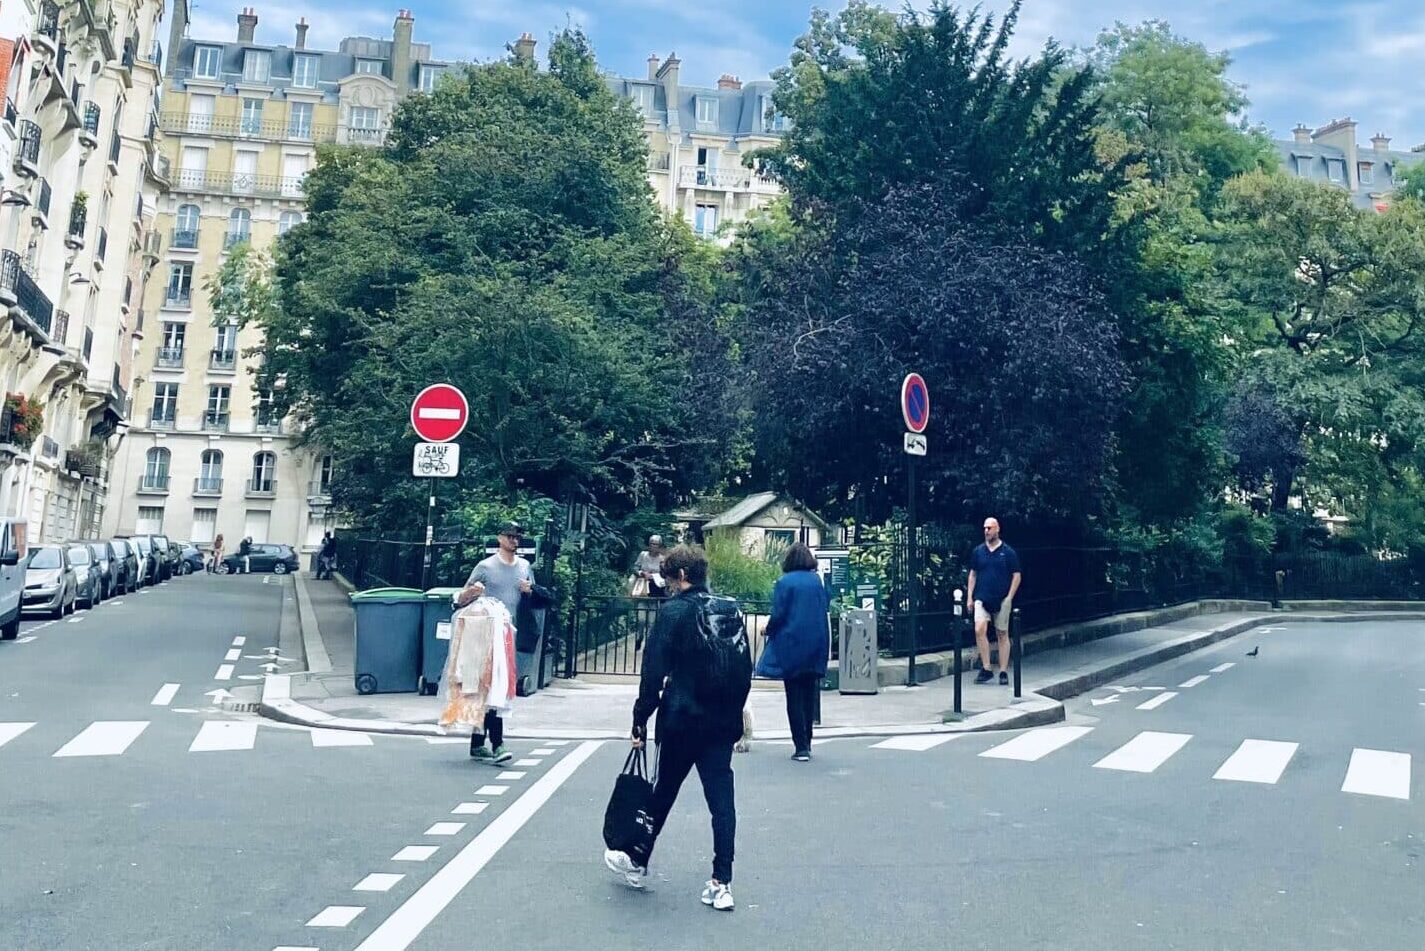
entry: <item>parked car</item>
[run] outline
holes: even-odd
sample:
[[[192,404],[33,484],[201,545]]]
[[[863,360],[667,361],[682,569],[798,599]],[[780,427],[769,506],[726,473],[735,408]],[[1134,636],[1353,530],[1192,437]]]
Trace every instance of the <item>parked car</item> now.
[[[23,609],[44,611],[56,618],[73,611],[77,598],[77,584],[74,570],[70,563],[65,546],[47,545],[30,549],[26,567]]]
[[[284,574],[297,571],[299,566],[298,555],[291,546],[274,544],[253,544],[249,553],[251,572],[271,572],[277,574]],[[244,557],[240,554],[235,553],[224,558],[217,569],[220,574],[241,573],[243,569]]]
[[[196,546],[190,543],[177,543],[180,547],[180,573],[184,575],[203,572],[206,564],[204,555]]]
[[[27,569],[20,563],[25,556],[27,524],[24,520],[0,518],[0,639],[13,640],[18,636],[22,610],[22,599]]]
[[[115,593],[131,593],[137,591],[141,583],[140,556],[136,547],[129,538],[114,538],[108,541],[113,557],[115,565],[121,569],[118,578],[118,583]]]
[[[81,544],[88,548],[99,575],[100,580],[99,591],[99,601],[101,602],[114,594],[114,573],[117,566],[113,562],[112,554],[107,542],[96,540],[81,540],[76,544]]]
[[[65,546],[68,560],[75,576],[76,596],[76,604],[81,601],[87,609],[98,605],[102,592],[102,582],[101,573],[94,560],[93,554],[89,547],[82,543],[70,543]]]
[[[158,574],[158,556],[150,536],[136,535],[127,537],[126,541],[135,551],[139,565],[138,582],[139,587],[156,584],[159,579]]]
[[[170,579],[174,576],[177,563],[177,553],[165,535],[150,535],[149,538],[155,549],[157,564],[156,578],[161,581]]]

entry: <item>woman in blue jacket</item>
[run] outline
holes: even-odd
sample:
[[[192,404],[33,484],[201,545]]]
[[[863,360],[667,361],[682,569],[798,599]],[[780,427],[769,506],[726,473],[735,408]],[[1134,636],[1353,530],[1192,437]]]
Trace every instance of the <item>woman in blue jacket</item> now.
[[[783,679],[789,723],[794,743],[793,759],[802,763],[810,760],[817,691],[826,673],[829,648],[829,598],[818,574],[816,558],[808,545],[797,543],[789,549],[783,561],[783,575],[774,586],[770,619],[765,632],[768,642],[758,663],[758,676]]]

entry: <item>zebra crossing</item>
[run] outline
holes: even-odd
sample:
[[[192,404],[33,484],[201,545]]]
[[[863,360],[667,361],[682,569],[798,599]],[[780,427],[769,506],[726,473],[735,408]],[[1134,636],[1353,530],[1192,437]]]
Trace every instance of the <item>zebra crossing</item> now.
[[[1412,755],[1406,752],[1355,747],[1341,763],[1341,792],[1364,796],[1405,801],[1411,799]],[[1211,775],[1211,780],[1267,786],[1278,784],[1288,772],[1302,748],[1298,742],[1249,738],[1243,739]],[[1153,774],[1186,748],[1195,737],[1191,734],[1144,730],[1091,763],[1091,768],[1113,772]],[[979,751],[978,758],[1035,763],[1057,754],[1096,732],[1096,726],[1057,725],[1030,730]],[[871,744],[871,749],[922,753],[957,740],[960,747],[979,734],[936,734],[894,737]]]
[[[6,755],[42,755],[59,759],[117,757],[157,743],[173,743],[170,729],[160,740],[149,730],[155,720],[95,720],[73,733],[73,727],[45,730],[39,722],[0,722],[0,763]],[[375,745],[371,734],[345,730],[289,727],[270,724],[254,719],[212,719],[196,724],[196,732],[186,741],[186,751],[192,753],[217,753],[250,751],[261,748],[265,736],[270,743],[285,742],[277,736],[307,734],[311,748],[368,747]],[[410,742],[410,737],[392,736],[389,742]]]

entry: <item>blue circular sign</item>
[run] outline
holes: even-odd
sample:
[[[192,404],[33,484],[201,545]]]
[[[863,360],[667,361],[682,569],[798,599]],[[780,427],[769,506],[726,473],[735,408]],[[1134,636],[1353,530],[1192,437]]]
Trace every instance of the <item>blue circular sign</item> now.
[[[910,373],[904,378],[901,394],[901,406],[906,427],[915,434],[923,433],[927,427],[930,415],[930,399],[927,386],[923,378],[918,373]]]

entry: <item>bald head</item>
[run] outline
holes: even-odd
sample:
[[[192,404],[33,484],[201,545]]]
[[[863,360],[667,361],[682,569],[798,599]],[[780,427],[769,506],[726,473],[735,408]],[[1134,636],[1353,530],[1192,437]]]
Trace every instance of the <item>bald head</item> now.
[[[1000,526],[998,520],[993,517],[989,517],[984,520],[983,528],[985,541],[992,544],[998,542],[1000,537]]]

